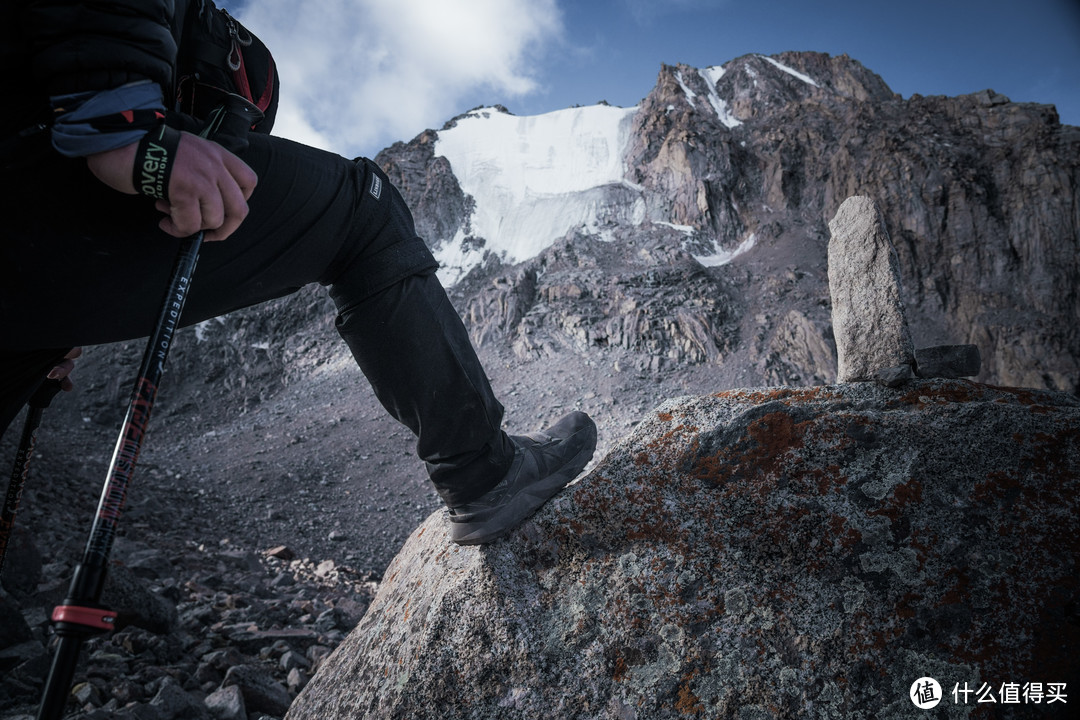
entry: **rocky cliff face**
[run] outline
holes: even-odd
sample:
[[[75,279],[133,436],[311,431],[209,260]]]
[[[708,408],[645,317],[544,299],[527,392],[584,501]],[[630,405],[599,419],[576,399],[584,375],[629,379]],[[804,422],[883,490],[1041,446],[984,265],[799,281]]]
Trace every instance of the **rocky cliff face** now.
[[[1076,521],[1080,520],[1080,403],[1065,394],[998,388],[958,380],[934,380],[889,390],[867,383],[809,388],[742,390],[671,401],[655,411],[589,474],[563,492],[505,541],[477,549],[451,545],[444,510],[433,514],[412,536],[390,567],[369,612],[292,705],[289,720],[367,717],[522,718],[909,718],[918,712],[908,695],[916,679],[933,676],[944,690],[941,717],[1067,717],[1069,704],[1006,705],[999,715],[954,690],[1028,682],[1075,684],[1080,678],[1076,655],[1078,602]]]
[[[785,52],[773,57],[745,56],[703,71],[683,65],[662,67],[656,86],[636,109],[624,147],[625,183],[611,185],[598,223],[569,232],[560,249],[508,267],[492,252],[456,289],[480,342],[508,339],[523,356],[539,347],[597,343],[634,352],[636,366],[658,368],[708,362],[723,372],[738,365],[766,384],[828,382],[835,378],[825,272],[827,224],[845,197],[864,194],[878,201],[897,249],[917,344],[970,343],[980,346],[985,363],[980,380],[1076,392],[1080,371],[1080,189],[1080,129],[1060,125],[1053,107],[1014,103],[990,90],[962,97],[899,97],[877,76],[849,57]],[[463,193],[446,158],[438,155],[438,133],[428,132],[379,156],[407,197],[429,242],[437,249],[470,232],[470,196]],[[652,286],[668,299],[656,305],[629,288]],[[707,281],[683,283],[688,267],[696,262]],[[587,245],[576,268],[564,248]],[[618,265],[617,279],[596,268]],[[482,254],[484,238],[471,237],[472,247]]]

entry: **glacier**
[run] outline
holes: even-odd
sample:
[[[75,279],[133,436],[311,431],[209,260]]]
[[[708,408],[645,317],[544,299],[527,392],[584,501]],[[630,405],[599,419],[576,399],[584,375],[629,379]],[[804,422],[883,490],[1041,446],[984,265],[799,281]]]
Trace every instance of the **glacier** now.
[[[436,250],[442,282],[452,284],[482,260],[485,251],[492,252],[508,263],[517,263],[535,256],[574,228],[601,235],[600,219],[610,220],[613,213],[637,225],[645,218],[641,189],[626,180],[624,159],[630,136],[631,121],[638,108],[597,105],[561,110],[535,116],[514,116],[492,107],[475,110],[458,119],[453,127],[439,131],[434,154],[446,158],[463,191],[474,198],[475,208],[468,227]],[[481,247],[473,238],[483,239]]]

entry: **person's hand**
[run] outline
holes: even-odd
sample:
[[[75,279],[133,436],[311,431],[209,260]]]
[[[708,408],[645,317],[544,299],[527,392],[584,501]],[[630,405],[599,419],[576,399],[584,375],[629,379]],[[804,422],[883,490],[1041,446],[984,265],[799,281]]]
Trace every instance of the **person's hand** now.
[[[72,380],[68,377],[74,368],[74,360],[81,356],[82,352],[82,348],[77,347],[68,352],[64,357],[63,361],[52,369],[46,378],[53,380],[59,380],[61,384],[61,389],[65,391],[71,391],[74,386]]]
[[[172,168],[166,200],[158,200],[155,207],[166,215],[160,223],[161,230],[180,239],[205,229],[204,241],[224,240],[236,230],[248,213],[247,203],[257,183],[257,176],[245,162],[218,144],[183,131]],[[117,149],[87,156],[88,167],[97,178],[114,189],[130,194],[136,193],[132,178],[138,142]]]

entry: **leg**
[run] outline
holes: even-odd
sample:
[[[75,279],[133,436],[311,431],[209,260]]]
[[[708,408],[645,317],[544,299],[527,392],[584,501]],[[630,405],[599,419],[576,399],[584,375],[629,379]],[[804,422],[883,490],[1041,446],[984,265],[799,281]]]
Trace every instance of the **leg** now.
[[[432,481],[449,506],[471,501],[497,483],[508,470],[514,451],[501,427],[503,408],[495,398],[460,319],[433,273],[414,275],[344,310],[337,318],[337,327],[385,408],[418,436],[417,453],[427,464]]]
[[[386,408],[419,436],[418,453],[426,461],[437,488],[449,502],[468,501],[497,483],[508,467],[513,453],[501,428],[502,408],[495,398],[460,321],[432,273],[437,264],[415,231],[404,201],[373,162],[355,162],[276,138],[254,136],[244,157],[260,177],[248,219],[227,242],[205,244],[184,314],[185,325],[289,293],[310,282],[325,283],[341,311],[338,327]],[[4,203],[18,222],[13,225],[12,238],[0,248],[5,269],[0,300],[5,329],[1,342],[19,342],[0,363],[11,369],[18,357],[32,362],[29,379],[42,377],[58,351],[47,351],[48,358],[28,355],[27,350],[95,344],[149,334],[178,242],[156,230],[156,214],[144,199],[121,196],[99,185],[79,163],[56,158],[49,169],[28,178],[18,202]],[[11,416],[18,411],[28,376],[21,372]],[[72,198],[76,206],[64,214],[57,211],[57,197]],[[61,187],[46,187],[60,177]]]
[[[510,439],[501,429],[502,407],[495,398],[461,322],[433,273],[436,263],[414,231],[412,219],[399,194],[372,162],[354,162],[277,138],[255,135],[243,157],[260,177],[247,220],[229,240],[204,246],[184,313],[183,324],[191,324],[294,291],[313,281],[327,285],[339,311],[338,328],[387,410],[419,436],[417,448],[437,488],[451,508],[457,542],[486,542],[513,528],[576,475],[592,455],[596,427],[581,412],[570,415],[545,434]],[[0,197],[0,216],[13,219],[0,246],[0,352],[0,364],[10,359],[39,361],[41,377],[65,348],[144,336],[150,333],[179,242],[156,230],[157,214],[144,199],[118,195],[91,178],[82,162],[50,157],[28,177],[19,177],[18,191]]]

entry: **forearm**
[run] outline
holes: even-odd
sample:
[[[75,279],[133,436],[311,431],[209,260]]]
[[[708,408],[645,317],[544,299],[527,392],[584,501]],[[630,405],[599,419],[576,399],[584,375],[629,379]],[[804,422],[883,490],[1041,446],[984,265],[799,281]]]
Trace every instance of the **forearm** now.
[[[27,46],[30,73],[35,87],[46,96],[53,111],[52,143],[58,152],[69,157],[85,156],[118,148],[136,142],[165,115],[163,97],[170,93],[177,48],[171,23],[173,7],[172,0],[93,0],[77,3],[54,0],[32,0],[25,4],[19,18],[20,31]]]
[[[81,157],[116,149],[136,142],[164,118],[164,106],[161,88],[147,80],[108,90],[55,97],[50,100],[57,115],[52,130],[53,147],[64,156]]]

